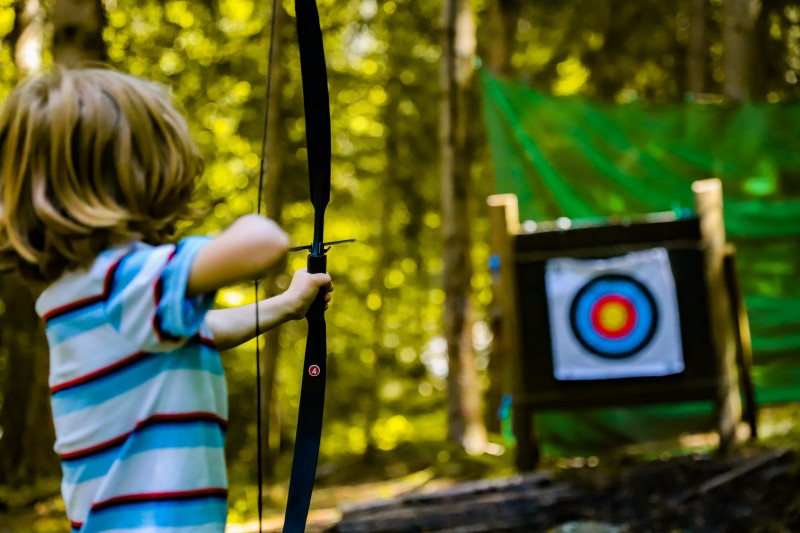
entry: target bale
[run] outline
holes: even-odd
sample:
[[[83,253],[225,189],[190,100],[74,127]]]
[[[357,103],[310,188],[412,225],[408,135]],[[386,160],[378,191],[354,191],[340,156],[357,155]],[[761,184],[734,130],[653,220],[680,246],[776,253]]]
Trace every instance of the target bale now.
[[[726,256],[731,264],[732,247],[725,242],[721,211],[721,189],[712,187],[697,195],[697,213],[683,218],[672,213],[650,215],[638,219],[559,228],[564,224],[539,224],[533,232],[503,232],[508,238],[495,249],[500,257],[504,307],[502,314],[514,361],[510,368],[514,398],[514,430],[518,445],[517,466],[523,470],[533,468],[538,460],[538,444],[532,421],[535,411],[644,405],[648,404],[715,400],[722,448],[729,449],[734,437],[732,429],[742,416],[737,372],[744,383],[749,383],[749,369],[731,355],[745,353],[733,322],[739,311],[723,268]],[[747,397],[749,412],[755,409],[754,401]],[[718,196],[718,202],[708,201],[708,196]],[[715,209],[703,209],[702,205],[717,205]]]

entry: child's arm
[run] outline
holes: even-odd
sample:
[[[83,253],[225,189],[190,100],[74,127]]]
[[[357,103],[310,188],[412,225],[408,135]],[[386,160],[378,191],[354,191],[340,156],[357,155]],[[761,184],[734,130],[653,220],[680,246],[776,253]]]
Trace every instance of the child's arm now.
[[[303,270],[297,270],[294,275],[292,282],[286,292],[254,304],[233,308],[209,311],[206,316],[206,320],[213,333],[216,345],[220,351],[232,348],[252,339],[256,335],[255,320],[255,305],[258,305],[259,321],[258,332],[262,333],[289,320],[303,318],[320,289],[325,287],[329,293],[333,289],[329,274],[310,274]],[[330,301],[331,295],[325,294],[326,303]]]
[[[257,215],[248,215],[238,219],[197,253],[190,270],[185,296],[191,297],[209,293],[228,285],[263,277],[268,269],[286,253],[289,247],[289,239],[275,222]],[[259,322],[258,331],[262,333],[286,321],[304,317],[320,288],[325,287],[332,291],[331,280],[329,274],[308,274],[304,269],[295,273],[291,285],[284,294],[258,302]],[[255,304],[234,308],[208,311],[206,320],[214,335],[217,347],[222,350],[234,347],[253,338],[256,334],[255,319]],[[326,294],[326,301],[330,301],[330,296]]]
[[[191,297],[212,292],[221,288],[243,281],[257,279],[264,276],[268,268],[278,261],[289,249],[289,239],[280,227],[272,220],[256,215],[247,215],[238,219],[197,253],[192,265],[186,290],[186,296]]]

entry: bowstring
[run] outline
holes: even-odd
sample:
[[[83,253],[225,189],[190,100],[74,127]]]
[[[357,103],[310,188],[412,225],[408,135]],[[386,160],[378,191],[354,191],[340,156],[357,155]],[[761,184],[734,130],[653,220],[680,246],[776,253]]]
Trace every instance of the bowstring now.
[[[255,308],[256,370],[257,438],[257,466],[258,532],[262,533],[263,515],[263,471],[262,448],[262,398],[260,345],[259,292],[259,281],[257,278],[254,283]],[[266,149],[272,89],[272,83],[274,51],[274,44],[278,4],[278,0],[272,0],[269,43],[268,48],[268,64],[266,86],[266,99],[264,125],[262,136],[261,156],[257,197],[257,212],[260,216],[262,212],[262,200],[266,161]]]

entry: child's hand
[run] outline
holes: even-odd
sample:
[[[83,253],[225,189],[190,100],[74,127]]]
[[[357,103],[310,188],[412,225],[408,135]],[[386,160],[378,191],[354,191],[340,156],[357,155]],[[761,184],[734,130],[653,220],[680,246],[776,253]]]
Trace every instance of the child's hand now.
[[[330,291],[334,290],[330,275],[326,273],[314,274],[309,274],[306,269],[300,269],[294,273],[293,278],[289,287],[284,294],[290,302],[292,311],[290,313],[291,319],[300,319],[305,317],[316,296],[321,288],[326,288],[325,300],[326,306],[326,310],[331,299]]]

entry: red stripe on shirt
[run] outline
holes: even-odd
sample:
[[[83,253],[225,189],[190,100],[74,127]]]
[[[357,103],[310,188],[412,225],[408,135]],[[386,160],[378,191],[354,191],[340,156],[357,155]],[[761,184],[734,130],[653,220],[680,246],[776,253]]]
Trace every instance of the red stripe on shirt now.
[[[218,349],[215,341],[213,338],[205,337],[198,333],[189,340],[211,348]]]
[[[162,274],[156,280],[153,287],[154,297],[154,312],[152,320],[152,325],[160,342],[167,341],[174,342],[179,340],[179,338],[170,335],[163,331],[160,322],[158,310],[163,294],[163,284]],[[165,263],[164,268],[168,265],[175,255],[177,251],[177,247],[171,251]]]
[[[52,309],[42,316],[43,320],[47,322],[57,317],[82,308],[107,300],[111,292],[113,285],[113,278],[116,271],[125,255],[111,265],[105,274],[102,293],[97,295],[87,297]]]
[[[147,356],[153,355],[152,353],[141,351],[124,358],[109,365],[96,370],[92,372],[53,386],[50,389],[51,395],[64,390],[77,386],[118,370],[124,367],[134,363]],[[216,350],[216,345],[213,339],[204,337],[198,334],[189,340]]]
[[[226,488],[206,488],[187,491],[175,492],[168,492],[146,493],[122,495],[98,502],[94,503],[91,508],[94,511],[109,507],[116,505],[146,501],[178,500],[212,496],[217,496],[226,497],[228,492]]]
[[[204,420],[212,421],[218,423],[222,429],[227,429],[227,420],[212,412],[189,412],[187,413],[163,414],[155,414],[136,424],[137,429],[156,422],[175,421],[181,421]]]
[[[134,433],[138,430],[144,427],[162,422],[179,422],[202,421],[211,421],[217,423],[223,431],[227,429],[227,420],[214,413],[208,412],[189,412],[185,413],[169,413],[155,414],[136,423],[133,430],[113,438],[90,447],[60,455],[62,461],[76,459],[88,456],[117,446],[124,442]]]
[[[89,373],[51,387],[50,390],[51,394],[76,386],[117,370],[152,354],[142,351],[140,351],[124,358],[112,364]]]

